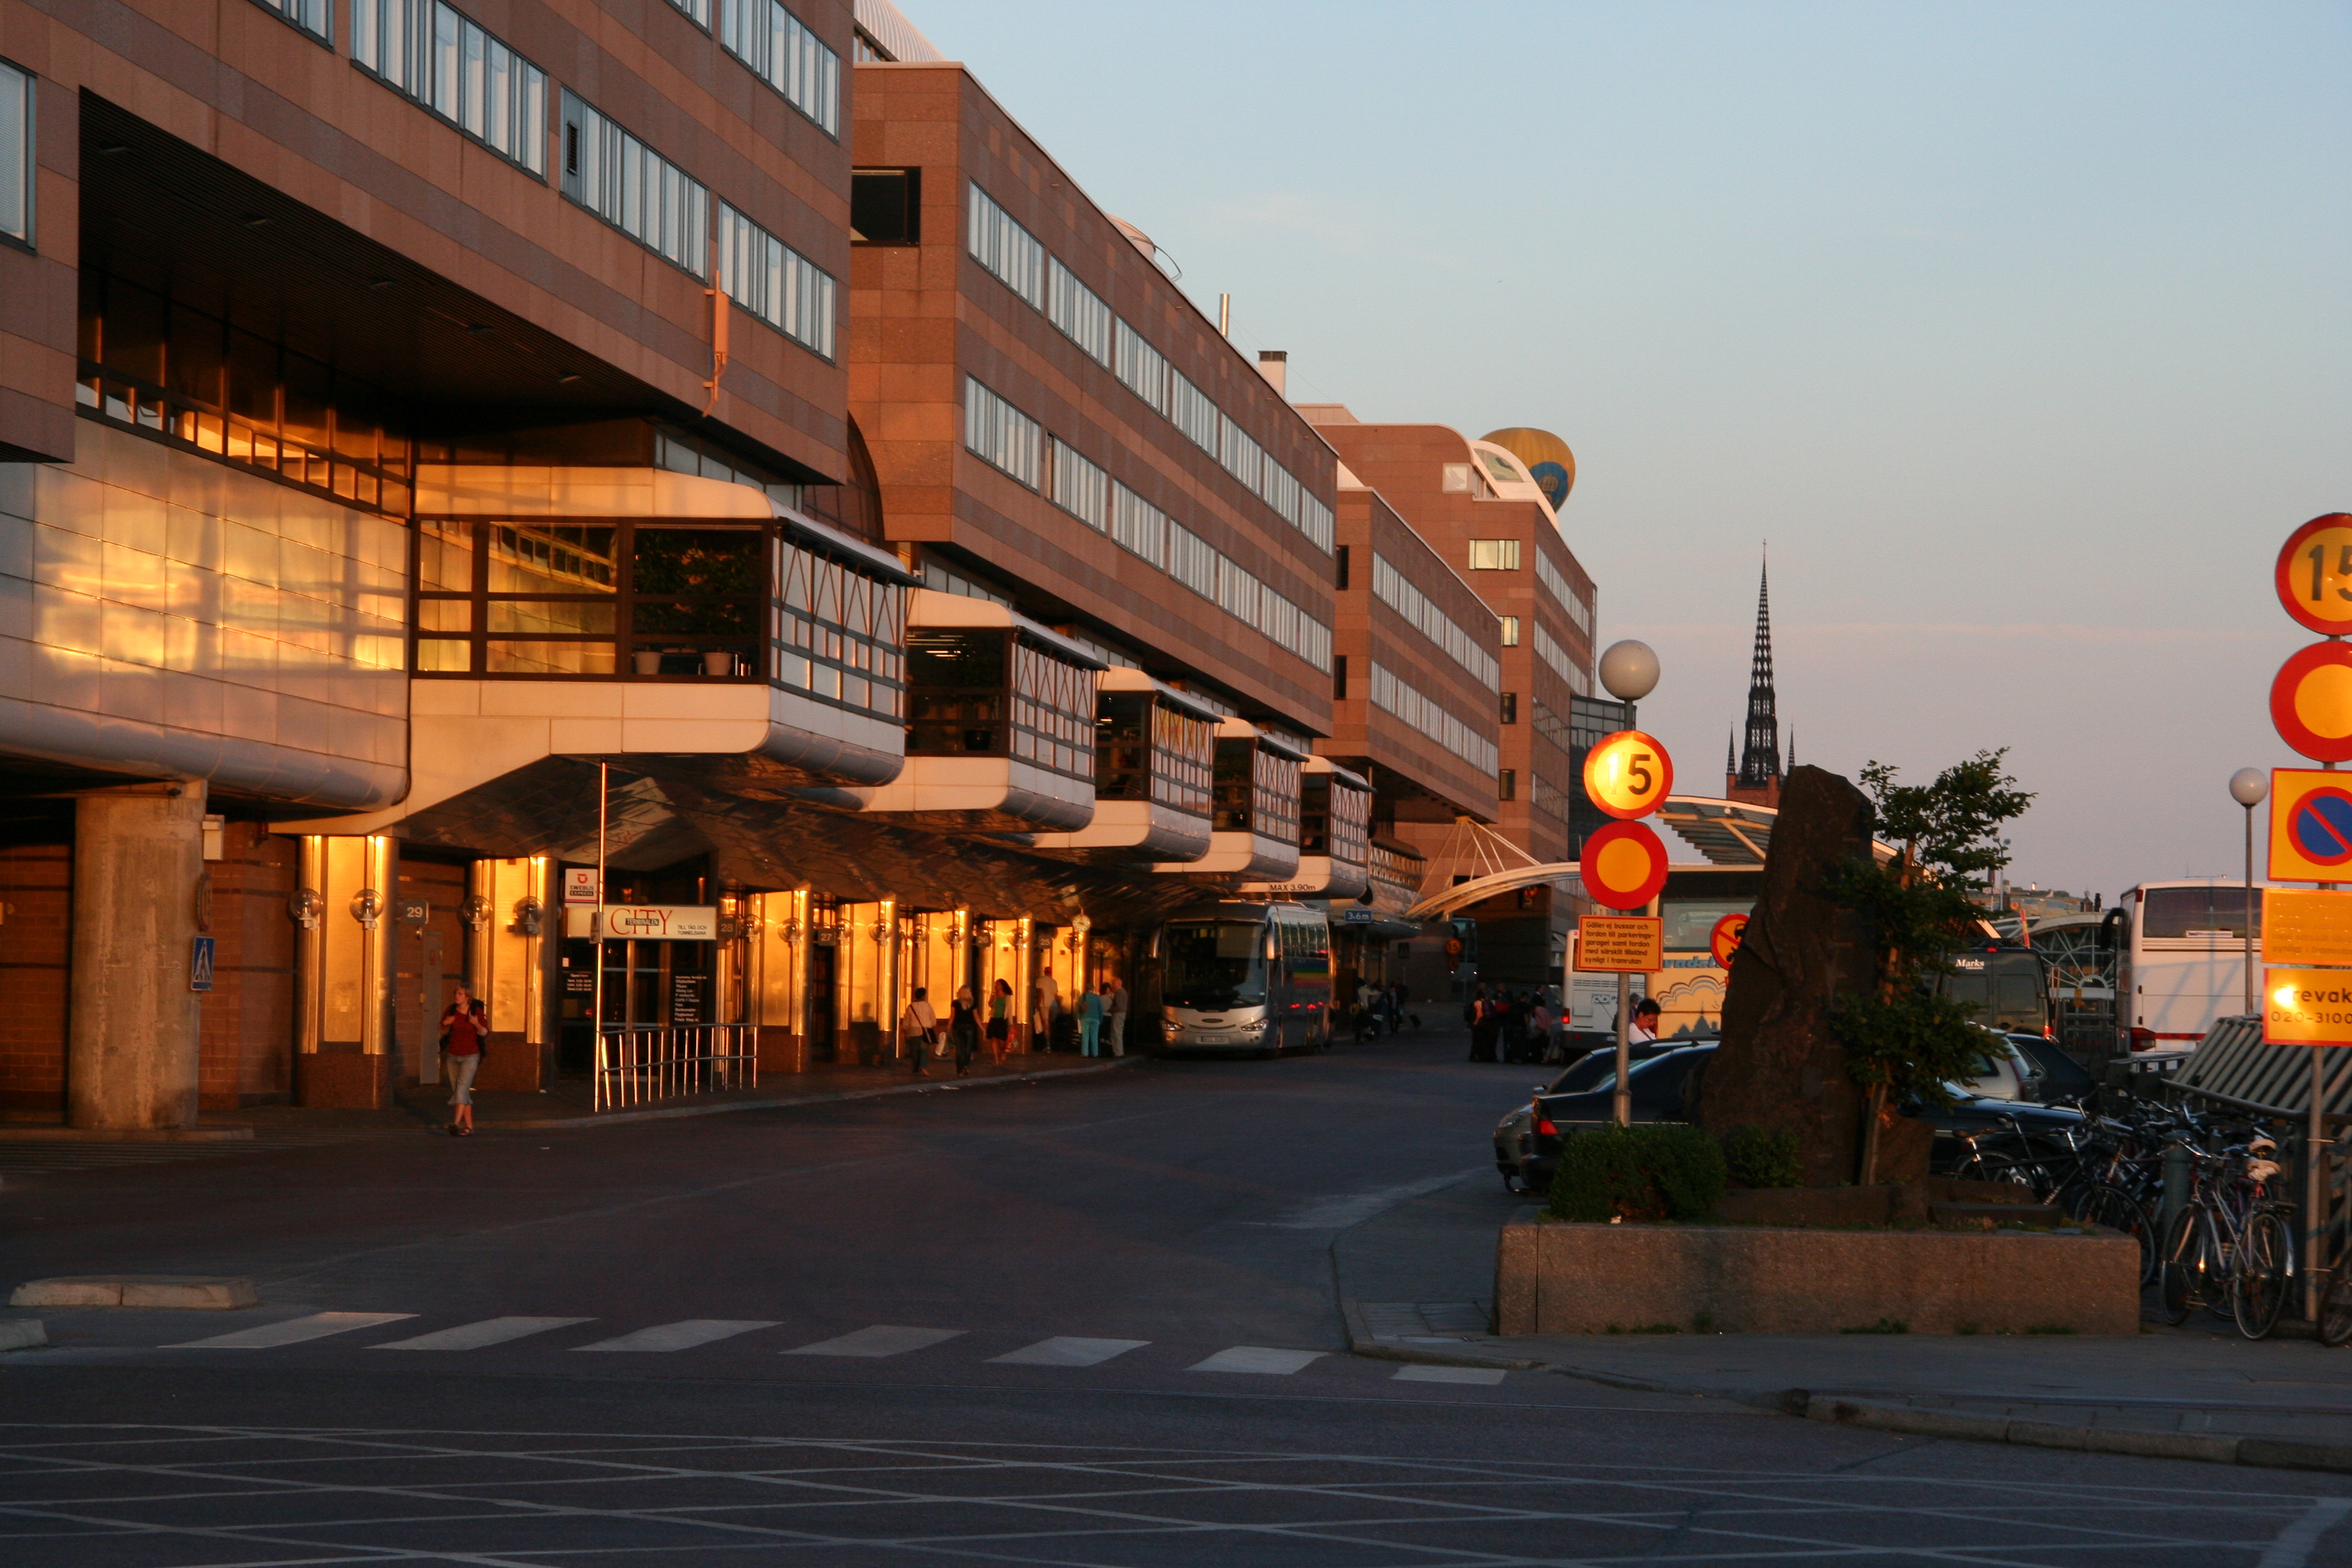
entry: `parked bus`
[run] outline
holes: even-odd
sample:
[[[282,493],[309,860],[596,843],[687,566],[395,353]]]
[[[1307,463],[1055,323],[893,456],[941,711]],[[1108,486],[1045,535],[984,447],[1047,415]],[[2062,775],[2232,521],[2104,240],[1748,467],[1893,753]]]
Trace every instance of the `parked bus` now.
[[[1228,901],[1181,910],[1161,928],[1156,942],[1161,1009],[1160,1045],[1165,1051],[1248,1052],[1269,1056],[1285,1049],[1328,1046],[1331,989],[1329,930],[1325,913],[1300,904]]]
[[[2047,972],[2039,953],[2023,946],[1989,943],[1951,954],[1951,971],[1937,976],[1937,991],[1952,1000],[1970,1006],[1970,1020],[2004,1033],[2024,1033],[2054,1039]]]
[[[2201,1039],[2217,1017],[2245,1013],[2244,959],[2249,905],[2243,883],[2217,879],[2145,882],[2126,894],[2116,910],[2117,968],[2116,1052],[2140,1061],[2183,1056]],[[2259,949],[2262,886],[2256,885],[2252,905],[2253,938]]]

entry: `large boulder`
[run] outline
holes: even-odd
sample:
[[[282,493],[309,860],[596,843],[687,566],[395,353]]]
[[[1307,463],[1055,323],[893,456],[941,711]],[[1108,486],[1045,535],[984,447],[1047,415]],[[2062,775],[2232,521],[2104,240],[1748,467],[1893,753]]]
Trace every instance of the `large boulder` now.
[[[1831,1186],[1856,1181],[1865,1094],[1846,1070],[1844,1051],[1830,1029],[1830,1014],[1840,996],[1864,992],[1876,982],[1871,933],[1861,915],[1832,901],[1826,889],[1836,867],[1870,857],[1874,810],[1867,797],[1844,777],[1806,765],[1789,774],[1762,874],[1759,897],[1731,968],[1721,1023],[1721,1045],[1707,1067],[1697,1098],[1696,1120],[1718,1137],[1741,1125],[1796,1132],[1807,1186]],[[1883,1169],[1881,1180],[1910,1175],[1908,1169]],[[1898,1167],[1916,1163],[1906,1139],[1905,1148]],[[1915,1160],[1924,1174],[1924,1149]]]

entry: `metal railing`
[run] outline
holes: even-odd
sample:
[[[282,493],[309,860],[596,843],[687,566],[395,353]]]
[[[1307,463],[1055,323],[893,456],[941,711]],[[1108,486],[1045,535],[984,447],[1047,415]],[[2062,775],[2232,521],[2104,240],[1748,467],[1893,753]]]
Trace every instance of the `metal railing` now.
[[[757,1027],[744,1025],[715,1025],[610,1031],[598,1035],[593,1079],[593,1110],[615,1110],[656,1100],[725,1089],[757,1087]]]

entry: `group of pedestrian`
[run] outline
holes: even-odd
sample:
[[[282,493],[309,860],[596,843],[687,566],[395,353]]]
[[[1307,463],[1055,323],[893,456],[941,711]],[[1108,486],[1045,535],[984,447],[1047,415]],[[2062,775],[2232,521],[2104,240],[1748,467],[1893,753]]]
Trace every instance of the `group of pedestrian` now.
[[[1375,984],[1361,986],[1347,1015],[1355,1042],[1360,1045],[1369,1035],[1384,1032],[1393,1037],[1405,1027],[1410,994],[1406,983],[1400,981],[1385,985]],[[1419,1027],[1418,1016],[1412,1016],[1414,1026]]]
[[[1465,1004],[1464,1016],[1471,1030],[1470,1061],[1478,1062],[1540,1063],[1559,1060],[1564,1047],[1564,1013],[1546,994],[1481,984]]]
[[[1014,994],[1009,983],[999,977],[989,988],[984,1017],[970,986],[959,987],[943,1032],[926,987],[916,987],[898,1026],[917,1076],[924,1076],[928,1060],[953,1058],[958,1077],[965,1076],[982,1047],[996,1066],[1003,1066],[1014,1033]],[[1067,1025],[1085,1057],[1124,1056],[1129,1002],[1128,990],[1115,975],[1079,994],[1073,1007],[1066,1008],[1050,969],[1044,969],[1033,988],[1028,1030],[1028,1049],[1051,1050]]]

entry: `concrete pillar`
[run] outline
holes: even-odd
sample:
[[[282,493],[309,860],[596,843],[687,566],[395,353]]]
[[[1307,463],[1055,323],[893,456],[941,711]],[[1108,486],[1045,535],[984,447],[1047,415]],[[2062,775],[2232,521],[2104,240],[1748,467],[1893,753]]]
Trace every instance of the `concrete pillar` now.
[[[468,986],[488,1010],[492,1031],[489,1052],[480,1068],[480,1088],[529,1093],[544,1088],[553,1073],[551,1035],[547,1026],[545,971],[552,948],[546,936],[551,901],[555,896],[553,862],[547,857],[477,859],[469,868],[469,901],[479,899],[478,923],[470,915],[467,972]],[[431,1015],[436,1021],[448,998],[445,993],[435,1001]],[[427,1051],[437,1048],[437,1023],[425,1044]]]
[[[73,876],[67,1109],[69,1126],[128,1131],[194,1127],[198,1114],[200,996],[190,985],[207,792],[200,781],[180,784],[139,785],[83,795],[77,800]]]

